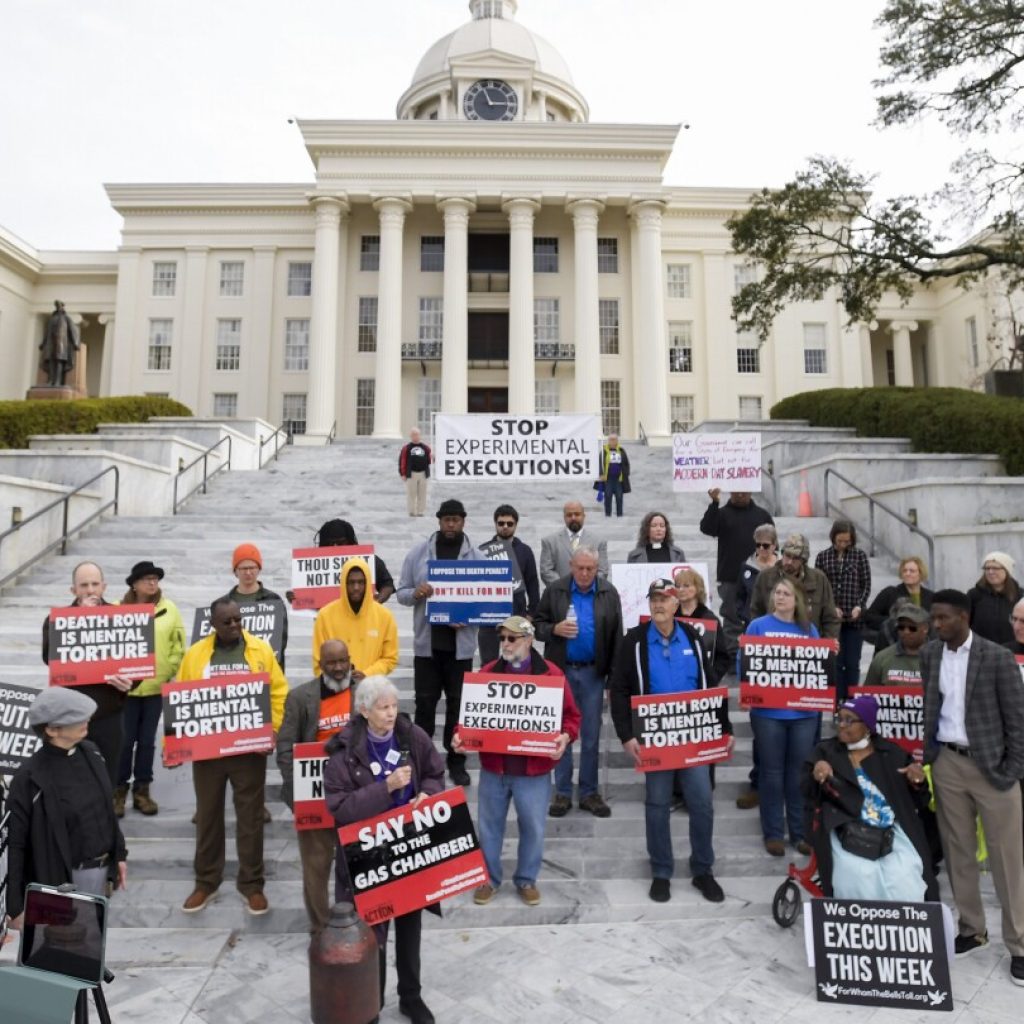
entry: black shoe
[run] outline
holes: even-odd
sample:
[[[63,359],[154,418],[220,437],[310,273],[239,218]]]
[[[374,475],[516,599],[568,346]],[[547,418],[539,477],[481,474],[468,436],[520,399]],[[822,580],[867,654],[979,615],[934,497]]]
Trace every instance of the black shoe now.
[[[548,812],[550,817],[561,818],[568,814],[572,806],[571,798],[560,794],[556,794],[551,803]]]
[[[460,786],[467,787],[471,785],[471,778],[464,766],[449,766],[448,770],[450,777],[455,785]]]
[[[699,890],[703,897],[710,902],[719,903],[724,901],[725,895],[720,885],[710,872],[696,876],[692,880],[692,885]]]
[[[656,902],[663,903],[667,902],[671,899],[670,882],[668,879],[660,878],[656,878],[652,880],[649,892],[650,899]]]
[[[965,935],[961,933],[956,936],[954,944],[954,950],[956,958],[967,956],[988,945],[988,938],[986,934],[978,935]]]
[[[409,1017],[414,1024],[435,1024],[435,1017],[419,995],[411,998],[400,1000],[399,1005],[399,1010],[402,1015]]]
[[[1024,956],[1011,956],[1010,969],[1011,980],[1015,985],[1024,986]]]

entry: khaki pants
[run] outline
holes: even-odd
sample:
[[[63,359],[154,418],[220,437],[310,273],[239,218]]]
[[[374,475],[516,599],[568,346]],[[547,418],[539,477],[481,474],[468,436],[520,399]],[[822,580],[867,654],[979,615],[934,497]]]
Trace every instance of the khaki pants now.
[[[325,929],[328,921],[331,903],[329,892],[337,845],[337,834],[333,828],[303,830],[298,832],[298,841],[303,877],[303,897],[313,935]]]
[[[932,766],[939,827],[952,889],[959,914],[959,932],[965,935],[985,935],[986,926],[980,890],[980,873],[977,859],[976,816],[980,814],[985,834],[994,886],[1002,908],[1003,942],[1012,956],[1024,956],[1024,841],[1022,837],[1022,809],[1021,788],[1016,784],[1006,791],[998,790],[987,780],[973,760],[944,748]]]
[[[425,516],[427,493],[427,479],[425,471],[412,472],[406,480],[407,510],[409,516]]]
[[[225,799],[227,783],[231,783],[236,819],[236,845],[238,860],[237,887],[244,897],[264,889],[264,863],[263,859],[264,833],[263,813],[267,757],[254,753],[197,762],[193,764],[193,779],[197,808],[194,868],[196,887],[208,892],[216,891],[222,883],[225,863]]]

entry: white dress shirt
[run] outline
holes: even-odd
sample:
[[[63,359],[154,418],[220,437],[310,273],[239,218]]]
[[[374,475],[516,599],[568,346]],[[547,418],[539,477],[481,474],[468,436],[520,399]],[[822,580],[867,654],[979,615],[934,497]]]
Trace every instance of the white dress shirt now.
[[[966,641],[954,651],[943,643],[940,671],[940,691],[942,698],[938,717],[937,738],[940,743],[953,743],[963,746],[969,746],[965,720],[967,667],[973,640],[973,632],[969,632]]]

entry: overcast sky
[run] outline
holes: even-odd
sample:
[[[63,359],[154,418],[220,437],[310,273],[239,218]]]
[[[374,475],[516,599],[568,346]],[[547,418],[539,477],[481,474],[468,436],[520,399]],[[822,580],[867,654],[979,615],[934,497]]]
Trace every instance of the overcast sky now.
[[[0,224],[39,249],[115,248],[121,226],[102,189],[105,182],[311,182],[314,173],[296,128],[287,118],[390,119],[420,57],[435,40],[469,19],[468,0],[157,0],[3,0],[0,39]],[[665,179],[670,185],[745,186],[781,185],[815,152],[854,158],[861,169],[879,172],[878,194],[918,192],[938,186],[957,148],[938,126],[880,132],[871,126],[879,38],[872,26],[883,0],[520,0],[518,20],[553,44],[564,56],[596,122],[685,123]]]

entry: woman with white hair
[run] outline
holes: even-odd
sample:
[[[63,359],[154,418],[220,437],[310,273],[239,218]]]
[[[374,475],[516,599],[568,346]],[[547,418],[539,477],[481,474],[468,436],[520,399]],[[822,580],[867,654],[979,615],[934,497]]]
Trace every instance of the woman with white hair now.
[[[445,764],[429,736],[399,710],[398,691],[386,676],[368,676],[360,682],[353,696],[352,718],[344,728],[327,742],[326,751],[330,756],[325,772],[325,798],[338,827],[373,817],[443,791]],[[421,998],[420,968],[421,910],[394,918],[398,980],[399,1010],[416,1024],[432,1024],[434,1017]],[[336,900],[352,902],[352,886],[341,847],[336,855]],[[381,1005],[384,1000],[388,922],[374,926],[379,948]]]

